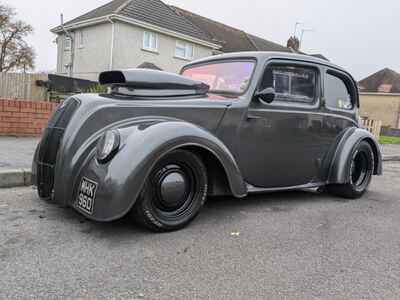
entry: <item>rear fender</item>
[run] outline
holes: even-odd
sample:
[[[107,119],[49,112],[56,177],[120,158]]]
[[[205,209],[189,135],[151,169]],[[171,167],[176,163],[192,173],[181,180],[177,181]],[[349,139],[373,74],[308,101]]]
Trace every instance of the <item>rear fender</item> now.
[[[376,139],[371,133],[364,129],[354,127],[348,129],[344,134],[341,139],[338,145],[335,153],[333,157],[329,171],[328,184],[344,184],[349,182],[350,178],[349,173],[351,161],[351,155],[356,146],[361,142],[365,141],[369,143],[374,153],[374,175],[382,175],[382,156],[379,145],[376,140]]]

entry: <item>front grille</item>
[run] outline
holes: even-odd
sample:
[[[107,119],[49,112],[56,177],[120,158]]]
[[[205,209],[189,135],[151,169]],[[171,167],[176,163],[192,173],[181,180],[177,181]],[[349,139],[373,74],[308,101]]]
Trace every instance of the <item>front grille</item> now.
[[[48,126],[43,133],[42,139],[40,143],[37,159],[37,177],[38,191],[41,198],[48,198],[52,196],[54,185],[54,174],[58,152],[64,133],[64,131],[78,106],[79,106],[79,102],[73,98],[70,98],[58,108],[49,121]]]
[[[40,145],[40,149],[38,155],[38,162],[54,165],[56,163],[56,159],[60,143],[64,133],[64,129],[58,128],[50,128],[50,127],[45,129],[43,133],[42,139]]]
[[[54,166],[47,165],[39,162],[37,166],[38,190],[39,196],[42,198],[50,198],[52,195],[53,190],[54,186]]]

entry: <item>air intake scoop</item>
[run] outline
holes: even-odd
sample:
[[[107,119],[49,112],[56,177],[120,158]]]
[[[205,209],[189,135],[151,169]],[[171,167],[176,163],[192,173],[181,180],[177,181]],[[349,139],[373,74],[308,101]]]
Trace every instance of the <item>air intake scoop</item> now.
[[[119,70],[102,72],[99,77],[99,83],[103,85],[109,85],[124,86],[141,90],[178,90],[193,91],[194,94],[205,94],[209,91],[209,87],[207,84],[179,75],[161,71],[137,69],[130,69],[128,70]]]

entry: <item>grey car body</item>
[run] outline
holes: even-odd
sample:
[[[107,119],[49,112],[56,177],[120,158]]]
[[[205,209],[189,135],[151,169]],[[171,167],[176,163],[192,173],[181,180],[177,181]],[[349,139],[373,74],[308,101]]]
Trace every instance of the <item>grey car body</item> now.
[[[252,193],[319,187],[331,184],[342,184],[349,180],[348,172],[351,154],[355,146],[362,141],[368,142],[373,150],[374,158],[373,174],[378,175],[382,173],[382,160],[379,147],[373,135],[359,126],[358,121],[359,100],[356,82],[345,70],[326,61],[307,56],[283,53],[265,52],[246,52],[242,53],[219,55],[194,62],[183,68],[223,61],[251,60],[256,63],[247,91],[235,97],[202,92],[197,95],[136,98],[109,94],[81,94],[68,99],[58,109],[50,121],[36,152],[33,164],[33,177],[42,198],[53,198],[57,203],[76,208],[77,194],[82,178],[96,182],[96,200],[92,213],[76,209],[88,218],[99,221],[110,221],[120,218],[130,211],[140,194],[147,177],[158,160],[173,149],[186,149],[197,153],[205,163],[208,173],[208,195],[232,195],[239,198]],[[311,105],[272,103],[262,103],[254,99],[267,65],[279,63],[312,67],[318,70],[316,102]],[[329,70],[338,73],[351,83],[353,108],[345,110],[328,108],[325,103],[324,92],[324,75]],[[183,77],[149,71],[133,70],[119,73],[138,78],[138,72],[142,72],[144,80],[135,83],[150,87],[158,84],[160,89],[173,89],[181,80],[189,89],[191,82]],[[109,130],[118,130],[121,137],[121,148],[109,162],[102,164],[96,159],[96,146],[103,133]],[[194,88],[202,89],[201,84]]]

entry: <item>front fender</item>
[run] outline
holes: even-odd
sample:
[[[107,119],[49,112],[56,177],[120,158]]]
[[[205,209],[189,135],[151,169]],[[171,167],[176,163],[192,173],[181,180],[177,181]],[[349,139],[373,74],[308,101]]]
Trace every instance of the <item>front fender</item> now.
[[[210,152],[218,159],[225,170],[232,193],[235,197],[244,197],[247,193],[247,189],[239,169],[232,155],[225,145],[216,137],[209,132],[195,125],[181,121],[157,121],[153,122],[146,122],[132,126],[118,129],[121,134],[122,146],[114,158],[108,164],[99,164],[96,159],[94,151],[91,152],[74,185],[76,187],[75,198],[81,178],[85,177],[98,183],[98,186],[93,214],[89,218],[102,221],[110,221],[122,217],[132,208],[141,191],[147,177],[155,164],[162,156],[175,149],[188,146],[194,146],[199,147]]]
[[[374,154],[375,162],[374,171],[374,175],[382,175],[382,156],[381,151],[379,145],[374,136],[368,131],[364,129],[354,127],[348,129],[344,134],[339,143],[331,163],[328,179],[328,184],[344,184],[350,181],[349,174],[351,159],[350,159],[354,148],[362,141],[364,140],[368,142],[373,150]]]

